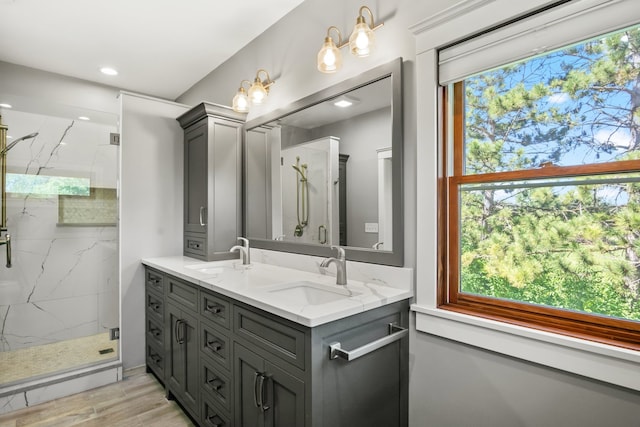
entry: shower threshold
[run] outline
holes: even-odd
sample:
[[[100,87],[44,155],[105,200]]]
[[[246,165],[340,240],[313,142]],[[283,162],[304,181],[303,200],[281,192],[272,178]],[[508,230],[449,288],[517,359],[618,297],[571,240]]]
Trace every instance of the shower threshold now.
[[[71,339],[54,343],[8,351],[0,352],[0,388],[16,385],[25,381],[31,381],[52,375],[67,372],[78,369],[109,361],[118,360],[118,340],[110,340],[109,332],[99,334],[78,338]]]

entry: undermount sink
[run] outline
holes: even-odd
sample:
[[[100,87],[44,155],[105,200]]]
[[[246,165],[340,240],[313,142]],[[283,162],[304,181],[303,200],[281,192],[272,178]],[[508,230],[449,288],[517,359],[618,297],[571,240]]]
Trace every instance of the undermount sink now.
[[[185,266],[186,269],[194,270],[200,272],[204,274],[209,274],[214,275],[223,273],[225,268],[233,268],[234,264],[238,262],[237,260],[227,260],[225,261],[219,261],[207,262],[190,265]]]
[[[361,294],[347,289],[335,288],[309,281],[300,281],[277,286],[268,292],[284,299],[290,302],[294,302],[303,305],[318,305],[347,299]]]

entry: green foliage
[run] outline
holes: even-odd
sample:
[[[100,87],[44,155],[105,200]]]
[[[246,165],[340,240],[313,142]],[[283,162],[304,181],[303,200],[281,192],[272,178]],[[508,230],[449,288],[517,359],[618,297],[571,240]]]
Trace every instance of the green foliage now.
[[[576,178],[566,185],[538,182],[531,186],[513,184],[507,187],[461,187],[460,289],[464,292],[640,321],[640,183],[634,182],[640,174],[609,174],[614,182],[594,183],[595,177]],[[640,26],[541,57],[465,79],[465,174],[477,174],[535,168],[547,162],[563,165],[640,159]]]

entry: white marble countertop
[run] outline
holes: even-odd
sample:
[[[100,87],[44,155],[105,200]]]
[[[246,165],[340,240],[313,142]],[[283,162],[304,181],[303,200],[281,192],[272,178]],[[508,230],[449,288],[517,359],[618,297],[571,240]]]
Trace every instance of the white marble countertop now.
[[[334,276],[308,272],[259,262],[253,262],[246,266],[237,260],[206,262],[183,256],[142,259],[143,264],[205,288],[308,327],[316,326],[412,297],[411,289],[397,288],[378,283],[348,280],[346,286],[336,285]],[[295,282],[302,282],[307,288],[312,287],[319,290],[318,294],[331,296],[338,295],[337,300],[325,302],[321,299],[310,301],[308,296],[305,303],[300,302],[306,298],[299,293],[282,291]]]

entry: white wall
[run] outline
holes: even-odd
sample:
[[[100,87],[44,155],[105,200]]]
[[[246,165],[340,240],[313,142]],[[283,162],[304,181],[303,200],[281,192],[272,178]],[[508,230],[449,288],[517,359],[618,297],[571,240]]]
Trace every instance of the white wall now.
[[[410,367],[410,425],[415,426],[556,426],[636,425],[640,410],[640,394],[630,391],[453,342],[415,331],[415,324],[412,320]],[[364,59],[353,58],[344,50],[344,65],[342,70],[332,75],[323,75],[315,70],[315,59],[328,27],[335,24],[344,34],[351,30],[362,2],[353,0],[308,0],[180,97],[179,101],[193,104],[203,99],[229,105],[241,79],[252,79],[258,68],[266,68],[276,81],[266,105],[250,112],[249,120],[400,56],[404,58],[403,68],[405,227],[405,266],[421,268],[416,261],[416,187],[416,146],[427,142],[417,140],[415,53],[415,41],[408,28],[422,20],[457,4],[455,0],[418,1],[398,0],[379,1],[369,4],[377,19],[385,21],[385,25],[376,31],[377,49],[371,57]],[[493,22],[493,16],[479,16],[478,20]]]
[[[144,297],[145,284],[142,258],[182,254],[183,194],[183,132],[176,118],[188,110],[186,106],[124,92],[120,95],[121,109],[121,154],[120,211],[121,319],[121,330],[122,362],[125,369],[145,364],[144,329],[145,308]]]

